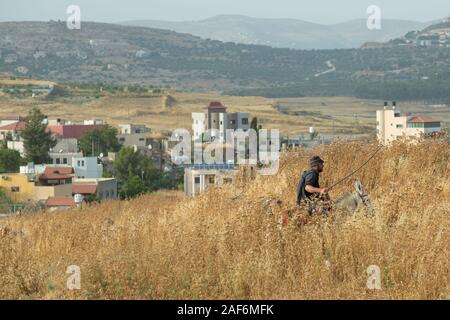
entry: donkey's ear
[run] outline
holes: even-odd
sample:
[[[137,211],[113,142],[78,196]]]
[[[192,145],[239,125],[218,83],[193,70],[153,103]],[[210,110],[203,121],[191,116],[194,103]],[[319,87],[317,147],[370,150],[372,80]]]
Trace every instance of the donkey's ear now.
[[[364,192],[363,191],[363,187],[360,181],[358,180],[356,180],[354,184],[356,190],[360,193]]]

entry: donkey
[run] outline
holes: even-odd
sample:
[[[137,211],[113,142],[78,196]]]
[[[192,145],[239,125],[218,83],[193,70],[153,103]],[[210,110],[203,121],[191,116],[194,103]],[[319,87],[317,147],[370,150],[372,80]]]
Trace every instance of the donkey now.
[[[364,206],[367,208],[369,215],[373,215],[374,213],[373,207],[370,199],[367,193],[359,180],[356,180],[354,184],[355,191],[351,193],[347,193],[335,200],[335,208],[339,210],[345,211],[350,213],[354,213],[358,209]]]

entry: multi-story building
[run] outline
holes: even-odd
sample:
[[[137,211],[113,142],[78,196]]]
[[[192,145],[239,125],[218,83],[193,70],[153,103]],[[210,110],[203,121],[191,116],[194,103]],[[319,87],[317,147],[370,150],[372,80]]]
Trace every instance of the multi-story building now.
[[[226,130],[234,130],[241,129],[246,131],[250,128],[249,117],[249,113],[227,113],[226,108],[221,102],[210,102],[203,113],[192,113],[193,124],[192,128],[194,136],[194,140],[201,141],[203,136],[209,129],[211,133],[210,141],[211,140],[219,139],[221,141],[226,141]]]
[[[123,135],[130,134],[136,134],[147,133],[151,132],[151,129],[146,127],[145,125],[139,124],[119,124],[119,134]]]
[[[103,177],[103,165],[100,163],[98,163],[98,157],[73,157],[72,162],[72,166],[74,169],[75,177],[80,179],[97,179]]]
[[[397,107],[394,101],[392,108],[388,109],[388,105],[386,102],[383,110],[379,110],[376,112],[377,118],[377,136],[379,141],[384,144],[388,144],[393,141],[401,137],[414,138],[420,137],[421,135],[430,133],[439,132],[441,129],[440,121],[432,118],[416,116],[402,116],[400,111]]]
[[[0,119],[0,123],[4,124],[0,128],[0,141],[6,141],[7,149],[15,150],[19,152],[21,156],[24,156],[24,148],[23,139],[21,138],[21,134],[22,130],[26,127],[26,122],[20,117],[7,117]]]
[[[2,126],[0,126],[0,140],[5,140],[9,137],[11,140],[15,141],[19,141],[20,139],[20,132],[25,128],[26,124],[24,121],[14,121],[16,122],[11,122]],[[9,121],[5,121],[6,124]]]
[[[58,119],[54,122],[53,120],[48,120],[48,128],[56,135],[61,139],[70,139],[70,138],[79,140],[84,135],[96,129],[101,129],[105,126],[101,120],[101,124],[99,120],[86,121],[82,124],[65,123],[62,119]]]
[[[51,164],[61,165],[67,165],[72,166],[72,161],[74,157],[82,157],[83,153],[78,151],[78,140],[72,138],[70,139],[60,139],[55,146],[50,150],[49,155],[51,160],[50,161]]]
[[[132,147],[145,148],[149,145],[148,136],[152,129],[146,127],[145,125],[127,124],[119,124],[119,133],[117,137],[119,141],[123,146],[128,147]]]

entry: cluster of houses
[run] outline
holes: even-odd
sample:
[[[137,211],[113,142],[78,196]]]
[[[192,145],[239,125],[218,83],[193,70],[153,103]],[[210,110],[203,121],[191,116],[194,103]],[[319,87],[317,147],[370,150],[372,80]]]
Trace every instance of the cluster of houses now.
[[[20,172],[14,173],[2,173],[0,180],[0,189],[6,193],[14,202],[25,204],[40,204],[52,210],[76,206],[84,200],[91,199],[99,200],[114,199],[118,198],[118,184],[116,178],[103,178],[104,169],[111,171],[116,157],[116,153],[101,154],[97,157],[88,157],[83,155],[79,148],[79,141],[85,134],[97,129],[103,128],[106,124],[101,120],[96,119],[75,123],[61,119],[47,119],[43,120],[56,139],[57,143],[50,151],[48,163],[37,165],[33,163],[20,167]],[[121,124],[118,128],[118,141],[125,147],[132,147],[149,157],[156,168],[164,170],[170,170],[170,162],[168,152],[168,139],[162,136],[154,135],[151,130],[143,125],[127,124]],[[24,142],[21,136],[21,132],[27,124],[22,116],[0,116],[0,142],[5,144],[7,148],[18,151],[21,156],[25,156]]]
[[[27,203],[40,203],[51,210],[73,207],[79,204],[85,199],[92,198],[101,200],[118,198],[118,184],[115,178],[104,178],[103,170],[111,171],[116,155],[115,153],[102,154],[98,157],[86,157],[79,149],[78,143],[83,135],[95,129],[101,129],[106,125],[101,119],[86,120],[81,123],[74,123],[59,119],[44,119],[45,123],[57,139],[57,144],[49,152],[50,163],[38,165],[31,163],[21,167],[18,173],[3,173],[0,178],[0,188],[7,193],[14,202]],[[226,108],[221,102],[212,102],[201,112],[192,113],[193,144],[202,144],[202,149],[214,140],[226,143],[226,131],[242,129],[244,132],[250,129],[249,113],[245,112],[228,113]],[[377,137],[381,143],[388,144],[401,137],[415,137],[440,131],[441,125],[439,120],[411,115],[402,116],[394,101],[390,108],[386,101],[384,108],[376,112],[377,126]],[[123,146],[132,147],[151,159],[154,167],[166,171],[172,170],[171,153],[173,145],[167,136],[156,134],[144,125],[130,124],[120,124],[118,128],[118,140]],[[220,164],[196,164],[184,166],[184,191],[189,196],[195,196],[205,191],[209,186],[233,182],[239,169],[234,162],[229,163],[225,161]],[[5,116],[0,118],[0,141],[6,142],[7,147],[17,151],[24,157],[24,148],[21,133],[25,126],[25,119],[19,116]],[[281,145],[281,149],[289,149],[296,146],[313,146],[318,143],[323,144],[330,143],[333,139],[327,139],[322,141],[310,139],[310,145],[305,139],[288,138]],[[250,176],[254,176],[255,167],[250,165],[246,169],[252,172]],[[314,133],[312,127],[310,134]]]
[[[412,31],[407,34],[401,39],[398,40],[403,42],[403,44],[421,47],[450,47],[450,19],[448,18],[428,28],[423,31]]]

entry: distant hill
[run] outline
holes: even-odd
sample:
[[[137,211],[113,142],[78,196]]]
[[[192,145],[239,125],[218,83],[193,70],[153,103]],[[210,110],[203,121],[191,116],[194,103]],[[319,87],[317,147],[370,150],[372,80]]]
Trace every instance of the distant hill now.
[[[268,19],[254,18],[238,15],[220,15],[205,20],[195,21],[175,22],[151,20],[129,21],[121,24],[164,29],[195,35],[205,39],[212,39],[227,42],[233,42],[247,44],[257,44],[275,47],[299,49],[325,49],[348,48],[359,48],[364,42],[382,42],[399,37],[411,30],[416,30],[424,28],[426,24],[414,21],[383,19],[381,30],[368,30],[365,19],[354,20],[342,23],[330,25],[324,25],[293,19]]]
[[[357,95],[364,98],[370,90],[370,97],[383,97],[385,88],[394,95],[393,88],[399,88],[397,101],[404,97],[425,98],[435,95],[433,90],[422,96],[423,87],[439,91],[438,97],[450,95],[447,85],[434,81],[448,81],[450,73],[450,50],[444,47],[440,48],[393,46],[376,49],[306,50],[273,48],[268,46],[227,43],[164,30],[83,21],[81,30],[69,30],[64,22],[48,22],[0,22],[0,75],[24,76],[58,82],[70,82],[124,84],[140,84],[172,87],[183,90],[215,91],[246,95],[255,93],[265,96],[344,95]],[[414,82],[414,88],[405,87],[404,82]],[[401,82],[401,86],[390,85],[391,80]],[[416,82],[426,78],[427,87]]]
[[[450,48],[450,18],[446,18],[441,20],[437,20],[420,30],[413,29],[402,36],[385,42],[368,42],[363,45],[363,48],[384,47],[406,46],[427,47],[431,48],[442,47]]]

